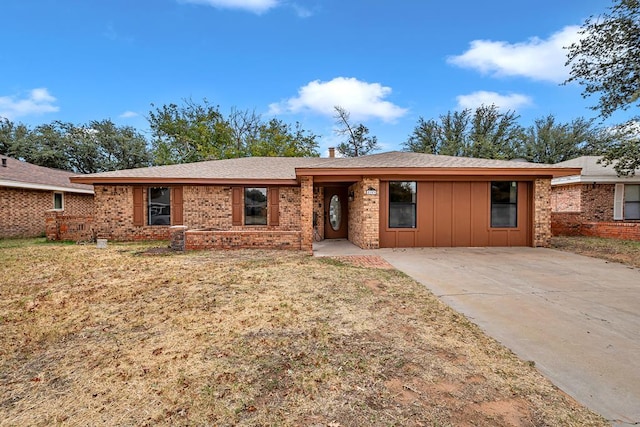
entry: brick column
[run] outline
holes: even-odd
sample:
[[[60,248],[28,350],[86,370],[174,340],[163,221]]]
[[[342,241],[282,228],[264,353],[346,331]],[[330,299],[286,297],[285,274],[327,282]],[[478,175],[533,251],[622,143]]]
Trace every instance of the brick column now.
[[[301,249],[312,253],[313,247],[312,248],[313,236],[313,202],[314,198],[313,191],[313,177],[307,176],[303,176],[301,179],[301,198],[300,202],[301,222]]]
[[[188,227],[181,225],[176,226],[170,226],[170,246],[172,250],[177,251],[185,251],[186,244],[185,243],[185,237],[186,239],[185,233]]]
[[[60,239],[59,233],[58,222],[58,211],[50,210],[45,213],[45,230],[47,240],[56,241]]]
[[[362,234],[363,232],[362,247],[365,249],[379,249],[379,220],[380,208],[379,204],[380,184],[380,180],[376,178],[363,178],[363,204],[362,219],[363,225]]]
[[[534,182],[534,225],[533,247],[547,247],[550,245],[551,231],[551,179],[536,179]]]

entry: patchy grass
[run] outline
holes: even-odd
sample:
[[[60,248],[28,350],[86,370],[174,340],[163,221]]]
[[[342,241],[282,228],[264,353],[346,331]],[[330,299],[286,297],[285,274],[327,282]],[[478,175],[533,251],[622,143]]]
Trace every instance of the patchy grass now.
[[[520,360],[462,316],[449,309],[422,286],[394,270],[364,268],[290,252],[246,251],[214,251],[179,254],[156,253],[143,245],[110,245],[104,250],[88,245],[27,244],[0,248],[0,409],[0,425],[124,425],[179,424],[183,425],[438,426],[458,425],[525,426],[603,426],[607,423],[555,388],[528,363]]]
[[[577,237],[569,237],[560,236],[552,238],[551,245],[553,248],[615,262],[621,263],[635,267],[640,269],[640,241],[634,241],[581,236]]]

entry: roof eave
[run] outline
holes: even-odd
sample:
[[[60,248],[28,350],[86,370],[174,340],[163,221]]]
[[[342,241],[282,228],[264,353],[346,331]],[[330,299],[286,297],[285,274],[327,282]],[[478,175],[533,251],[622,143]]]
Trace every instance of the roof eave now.
[[[397,168],[374,167],[372,168],[296,168],[296,174],[299,176],[324,176],[339,175],[343,176],[358,175],[364,176],[379,175],[389,176],[392,175],[439,176],[514,176],[514,175],[531,177],[544,176],[555,178],[579,174],[582,168],[558,168],[552,167],[546,168],[542,167],[538,168],[492,168],[470,167],[419,167]]]
[[[35,190],[65,192],[70,193],[89,194],[93,195],[94,191],[90,189],[82,189],[73,187],[69,187],[54,185],[50,185],[7,180],[0,180],[0,186],[16,188],[31,189]]]
[[[160,177],[105,177],[77,176],[70,178],[72,182],[77,183],[98,185],[100,184],[107,185],[111,184],[116,185],[212,185],[275,185],[298,185],[297,179],[289,179],[253,178],[249,179],[243,178],[182,178]]]

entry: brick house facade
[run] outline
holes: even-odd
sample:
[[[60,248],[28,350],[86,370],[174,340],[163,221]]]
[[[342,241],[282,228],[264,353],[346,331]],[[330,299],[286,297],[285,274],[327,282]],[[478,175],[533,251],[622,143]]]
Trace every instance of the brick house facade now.
[[[551,199],[552,217],[552,230],[554,235],[564,235],[575,236],[580,235],[635,240],[640,240],[640,176],[626,177],[618,177],[612,166],[604,166],[598,163],[599,157],[593,156],[584,156],[558,164],[566,166],[579,167],[583,170],[581,174],[553,179]]]
[[[313,241],[326,238],[344,238],[363,248],[372,249],[391,246],[456,246],[464,242],[472,246],[510,245],[547,246],[550,236],[550,178],[579,172],[574,169],[524,163],[395,152],[352,158],[242,158],[110,172],[76,177],[71,181],[94,185],[98,237],[114,240],[167,240],[176,232],[187,249],[222,248],[266,248],[312,250]],[[381,240],[381,236],[390,232],[402,235],[398,241]],[[482,209],[482,219],[474,218],[474,210]],[[405,192],[399,196],[393,191],[397,188]],[[495,196],[500,187],[504,194]],[[458,238],[447,239],[447,233]],[[493,223],[499,220],[513,223]]]
[[[93,190],[90,185],[72,184],[69,180],[73,173],[38,166],[0,155],[0,238],[27,237],[33,237],[46,234],[46,217],[48,212],[55,212],[58,216],[67,215],[77,217],[91,217],[94,211]]]

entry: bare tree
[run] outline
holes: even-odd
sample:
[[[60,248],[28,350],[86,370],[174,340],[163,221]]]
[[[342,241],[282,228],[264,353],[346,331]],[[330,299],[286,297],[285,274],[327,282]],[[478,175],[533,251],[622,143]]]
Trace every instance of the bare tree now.
[[[339,144],[337,147],[338,152],[345,157],[356,157],[366,155],[372,152],[380,149],[375,136],[368,136],[369,129],[362,124],[355,126],[350,122],[350,112],[339,106],[334,106],[336,123],[338,127],[335,132],[340,135],[346,136],[347,140]]]

